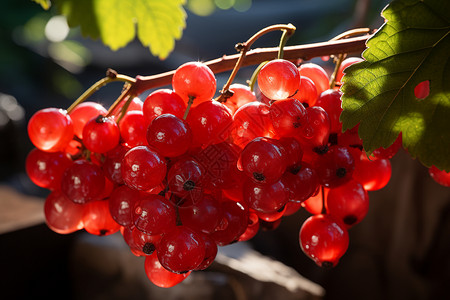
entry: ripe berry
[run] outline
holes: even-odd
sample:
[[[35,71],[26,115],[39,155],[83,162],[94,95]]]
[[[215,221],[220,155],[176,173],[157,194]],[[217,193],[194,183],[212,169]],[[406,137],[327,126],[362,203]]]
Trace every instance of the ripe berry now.
[[[319,94],[328,89],[329,89],[329,80],[327,72],[320,66],[316,64],[312,63],[303,63],[298,67],[300,75],[303,76],[310,78],[314,83],[317,90],[318,95]]]
[[[153,120],[155,118],[163,114],[171,114],[179,118],[183,118],[186,107],[186,104],[180,96],[171,89],[158,89],[147,96],[143,104],[143,114],[147,124],[150,124]]]
[[[62,234],[68,234],[74,232],[83,228],[83,224],[84,206],[73,202],[66,197],[59,191],[52,191],[46,199],[44,205],[44,209],[45,221],[48,227],[55,232]]]
[[[53,152],[63,151],[72,139],[74,134],[74,130],[72,120],[65,110],[54,108],[47,108],[38,111],[33,115],[29,121],[27,129],[30,139],[34,146],[42,151]]]
[[[202,102],[211,100],[215,93],[216,89],[216,82],[215,75],[208,66],[200,62],[188,62],[178,67],[175,72],[172,78],[172,85],[175,92],[182,97],[186,104],[190,98],[194,98],[194,106]]]
[[[94,201],[85,204],[85,207],[83,219],[84,229],[91,234],[100,236],[111,235],[120,230],[120,225],[114,221],[109,211],[109,205],[108,201]]]
[[[93,118],[97,117],[99,115],[107,115],[107,110],[100,104],[95,102],[87,101],[82,103],[81,103],[74,108],[69,114],[72,120],[74,128],[74,134],[78,136],[81,140],[83,137],[83,129],[86,123]]]
[[[165,288],[169,288],[174,286],[181,282],[189,276],[190,272],[181,274],[171,272],[162,266],[157,256],[156,251],[152,255],[146,256],[144,264],[145,272],[150,281],[154,284],[159,287]]]
[[[174,229],[164,234],[159,242],[156,250],[160,263],[168,270],[175,273],[185,273],[198,267],[205,257],[205,244],[204,240],[201,236],[201,234],[185,226],[176,226]]]
[[[231,136],[234,143],[242,148],[246,146],[250,141],[257,137],[273,137],[275,133],[270,116],[270,107],[266,104],[259,102],[251,102],[246,104],[245,104],[236,111],[233,116],[233,122]]]
[[[242,151],[240,157],[240,163],[245,174],[256,182],[265,183],[274,183],[280,179],[286,168],[286,164],[280,148],[277,144],[266,138],[259,137],[247,144],[247,146]]]
[[[59,190],[62,175],[65,171],[72,163],[71,159],[63,152],[45,152],[36,148],[35,147],[28,155],[26,159],[26,170],[27,174],[33,183],[41,187],[53,190]]]
[[[245,85],[237,83],[231,85],[229,89],[233,94],[232,96],[228,98],[224,104],[225,106],[229,108],[232,114],[239,108],[247,103],[249,103],[257,101],[255,94],[251,91],[249,87]]]
[[[202,194],[202,184],[205,177],[201,167],[197,161],[193,159],[187,158],[182,158],[175,162],[170,168],[168,172],[167,179],[169,190],[176,195],[180,197],[184,197],[190,194]]]
[[[147,127],[142,111],[133,110],[127,112],[120,121],[119,126],[120,124],[120,135],[122,140],[130,147],[143,146],[147,145],[147,141],[146,137]]]
[[[254,182],[252,179],[248,178],[243,186],[243,198],[249,206],[251,208],[257,211],[265,213],[270,213],[275,212],[283,208],[287,202],[289,194],[285,186],[282,181],[278,181],[272,184],[262,184]]]
[[[348,228],[360,222],[367,214],[369,207],[369,199],[368,194],[361,184],[351,179],[350,181],[338,187],[330,189],[326,198],[325,205],[328,213],[340,219]]]
[[[283,137],[296,137],[301,135],[303,128],[306,124],[306,111],[304,107],[300,101],[293,98],[288,99],[280,100],[273,103],[270,107],[270,115],[272,122],[274,130],[278,136]]]
[[[348,233],[344,226],[340,222],[330,215],[319,214],[309,217],[303,224],[300,230],[299,237],[300,244],[302,251],[314,261],[318,265],[324,267],[331,267],[336,265],[341,257],[344,255],[348,247],[349,241]]]
[[[317,100],[318,94],[317,89],[314,82],[308,77],[304,76],[300,76],[300,80],[298,92],[292,97],[298,100],[306,107],[310,107],[314,106]]]
[[[142,196],[140,200],[136,205],[133,214],[134,224],[136,228],[148,234],[153,235],[166,233],[176,226],[176,213],[174,205],[170,201],[159,195],[153,194],[147,194]]]
[[[119,144],[120,136],[120,132],[119,128],[114,120],[106,117],[102,115],[100,115],[92,119],[87,122],[83,130],[83,142],[87,149],[93,152],[100,153],[105,153],[115,148]]]
[[[331,146],[329,150],[324,154],[318,155],[314,167],[317,172],[319,178],[319,182],[323,185],[327,187],[336,187],[350,180],[352,176],[355,166],[354,159],[351,153],[347,147],[335,145],[336,146]]]
[[[66,169],[61,179],[61,190],[63,194],[75,203],[82,204],[95,200],[98,200],[101,196],[104,190],[105,184],[105,177],[101,168],[97,165],[84,159],[81,159],[76,161]]]
[[[207,101],[197,105],[196,107],[191,108],[187,117],[186,121],[189,125],[192,131],[193,139],[193,144],[196,146],[204,146],[210,144],[214,144],[222,142],[228,139],[231,130],[232,118],[230,111],[222,104],[216,101]]]
[[[165,178],[167,167],[164,158],[157,152],[145,146],[139,146],[129,150],[125,155],[122,162],[122,177],[126,185],[137,190],[149,190],[159,185]]]
[[[433,166],[429,168],[429,173],[432,178],[438,183],[441,185],[448,187],[450,187],[450,172],[447,172],[443,170],[439,170],[436,166]]]
[[[265,64],[261,69],[258,75],[258,85],[262,93],[267,97],[273,100],[279,100],[286,99],[293,96],[297,91],[299,86],[300,76],[298,69],[292,62],[281,59],[275,59]]]
[[[338,133],[342,132],[342,123],[340,123],[339,119],[342,112],[341,101],[342,92],[337,90],[329,89],[320,94],[315,105],[323,108],[327,113],[331,123],[331,127],[330,132],[334,133]]]
[[[192,139],[192,132],[190,127],[185,121],[170,114],[164,114],[155,118],[151,123],[146,133],[146,137],[149,145],[157,150],[162,155],[165,157],[175,157],[185,153],[191,145]]]

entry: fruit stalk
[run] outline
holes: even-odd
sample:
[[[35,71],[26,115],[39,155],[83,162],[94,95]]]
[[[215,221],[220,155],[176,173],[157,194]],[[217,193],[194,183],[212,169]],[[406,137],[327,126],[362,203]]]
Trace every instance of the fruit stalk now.
[[[283,30],[282,41],[280,45],[280,49],[282,49],[287,38],[292,35],[295,31],[295,27],[291,24],[283,25],[279,25],[269,26],[259,31],[250,38],[244,43],[237,44],[235,48],[239,50],[240,54],[228,80],[220,92],[220,96],[216,100],[222,103],[229,95],[228,90],[236,75],[243,63],[247,53],[250,49],[253,43],[262,36],[270,32],[279,30]]]
[[[299,59],[309,60],[315,57],[320,57],[335,54],[358,52],[363,51],[366,47],[366,41],[371,35],[366,33],[366,35],[338,40],[293,46],[288,46],[284,47],[283,57],[287,60],[295,61]],[[170,84],[175,70],[154,75],[144,76],[137,76],[134,86],[137,96],[147,90]],[[262,62],[274,59],[278,56],[279,47],[270,47],[268,48],[259,48],[251,50],[247,52],[245,58],[242,62],[241,67],[257,65]],[[216,59],[204,63],[215,73],[219,73],[231,70],[236,64],[241,54],[236,54],[232,55],[226,55]]]

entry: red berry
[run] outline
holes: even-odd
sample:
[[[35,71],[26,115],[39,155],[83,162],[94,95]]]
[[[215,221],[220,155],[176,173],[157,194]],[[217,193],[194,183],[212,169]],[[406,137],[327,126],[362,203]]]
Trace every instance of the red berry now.
[[[252,102],[245,104],[237,110],[233,116],[233,126],[231,134],[234,143],[242,148],[246,146],[250,141],[257,137],[265,137],[272,138],[275,134],[270,115],[270,107],[264,103],[258,102]]]
[[[197,105],[196,107],[191,108],[187,117],[186,121],[189,125],[192,131],[193,139],[193,144],[196,146],[202,146],[219,143],[227,140],[230,134],[232,122],[232,117],[230,111],[222,104],[216,101],[207,101]]]
[[[81,140],[83,137],[83,129],[86,123],[93,118],[97,117],[99,115],[107,115],[107,110],[100,104],[95,102],[87,101],[77,105],[69,114],[72,120],[74,128],[74,134],[78,136]]]
[[[139,190],[149,190],[158,186],[165,179],[167,168],[166,163],[163,157],[158,153],[145,146],[139,146],[129,150],[125,155],[122,162],[122,177],[125,183],[130,187]]]
[[[149,145],[157,150],[162,155],[165,157],[175,157],[185,153],[191,145],[193,136],[190,126],[184,120],[180,119],[173,115],[169,114],[164,114],[155,118],[151,123],[146,133],[146,137]]]
[[[215,93],[216,89],[216,80],[214,74],[209,67],[201,62],[188,62],[178,67],[175,72],[172,78],[172,85],[175,92],[182,97],[186,104],[190,98],[194,98],[193,106],[195,106],[202,102],[211,100]]]
[[[37,185],[41,187],[53,190],[59,190],[62,175],[68,167],[72,164],[72,160],[63,152],[45,152],[36,148],[35,147],[28,155],[26,159],[26,172],[30,179]]]
[[[323,108],[327,113],[331,123],[331,127],[330,132],[335,133],[342,133],[342,124],[339,119],[342,112],[341,99],[342,94],[340,91],[329,89],[320,94],[315,105]]]
[[[277,144],[266,138],[259,137],[247,144],[247,146],[242,151],[240,157],[240,163],[245,174],[256,182],[265,183],[273,183],[279,180],[286,169],[286,164],[281,149]]]
[[[205,244],[204,240],[201,236],[201,234],[185,226],[176,226],[174,229],[163,235],[157,246],[157,254],[160,262],[166,269],[175,273],[186,273],[198,267],[205,257]]]
[[[92,119],[87,122],[83,130],[83,142],[87,149],[93,152],[100,153],[105,153],[115,148],[119,144],[120,136],[120,132],[119,128],[114,120],[101,115],[100,115]]]
[[[120,134],[123,141],[125,143],[130,147],[143,146],[147,145],[146,133],[147,131],[147,125],[142,111],[134,110],[127,112],[120,121],[119,125],[120,127]]]
[[[364,189],[369,191],[373,191],[378,190],[386,186],[389,181],[391,177],[392,170],[391,169],[391,164],[389,159],[379,159],[369,160],[364,152],[361,153],[358,159],[355,159],[355,169],[353,173],[353,178],[357,181],[363,185]]]
[[[348,228],[360,222],[367,214],[369,207],[369,199],[368,194],[361,184],[351,179],[350,181],[338,187],[330,189],[325,202],[327,213],[333,215],[344,223]]]
[[[38,111],[30,118],[27,129],[31,141],[35,147],[43,151],[52,152],[64,151],[64,150],[72,139],[74,134],[74,130],[72,120],[65,110],[54,108],[47,108]]]
[[[162,266],[158,259],[156,252],[151,255],[146,256],[144,264],[146,274],[150,281],[154,284],[159,287],[166,288],[172,287],[183,281],[183,280],[189,276],[190,272],[181,274],[174,273],[168,270]]]
[[[134,225],[133,215],[136,205],[140,199],[141,195],[139,191],[134,190],[124,185],[121,186],[117,187],[112,191],[108,200],[109,204],[109,210],[112,217],[117,223],[123,226],[129,227]]]
[[[105,184],[105,177],[101,168],[97,165],[84,159],[76,160],[69,168],[68,166],[61,179],[61,190],[65,196],[75,203],[83,204],[89,202],[100,199],[104,190]]]
[[[292,62],[281,59],[275,59],[265,64],[261,69],[258,75],[258,84],[259,88],[264,95],[272,100],[279,100],[286,99],[293,96],[297,92],[299,85],[300,75],[297,68]]]
[[[186,104],[180,96],[170,89],[158,89],[147,96],[143,104],[143,114],[147,124],[150,124],[153,120],[155,118],[163,114],[171,114],[179,118],[183,118],[186,107]]]
[[[448,187],[450,187],[450,172],[447,172],[443,170],[439,170],[436,166],[433,166],[429,168],[429,173],[432,178],[438,183],[441,185]]]
[[[300,230],[299,237],[300,245],[303,252],[320,266],[327,267],[335,266],[339,260],[345,253],[348,247],[349,241],[348,233],[344,226],[332,216],[320,214],[309,217],[303,224]]]
[[[257,101],[255,94],[251,91],[249,87],[245,85],[237,83],[231,85],[229,89],[233,94],[230,98],[229,97],[223,105],[227,106],[230,110],[233,115],[235,111],[247,103],[253,102]]]
[[[272,120],[273,127],[276,134],[281,137],[297,137],[301,135],[303,128],[306,124],[306,111],[304,107],[300,101],[293,98],[288,99],[280,100],[273,103],[270,107],[270,116]]]
[[[302,64],[298,67],[300,75],[303,76],[310,78],[314,83],[317,90],[318,95],[319,94],[328,89],[329,89],[329,80],[327,72],[320,66],[316,64],[312,63],[305,63],[303,64]]]
[[[141,197],[140,201],[136,204],[133,217],[135,226],[141,231],[151,235],[155,235],[169,232],[169,231],[176,226],[176,213],[174,205],[170,201],[159,195],[153,194],[146,194]]]
[[[318,155],[314,167],[317,172],[319,178],[319,182],[323,185],[327,187],[336,187],[350,180],[352,176],[355,166],[354,158],[348,148],[336,145],[330,147],[329,151],[322,155]]]
[[[120,230],[120,225],[114,221],[109,211],[109,205],[108,201],[94,201],[89,203],[85,204],[85,208],[83,220],[84,225],[84,229],[91,234],[101,236],[110,235]]]
[[[288,200],[289,193],[282,181],[278,181],[272,184],[265,184],[255,183],[252,179],[248,178],[244,184],[243,189],[243,199],[248,203],[249,207],[259,212],[268,213],[272,213],[284,208],[284,207]]]
[[[46,199],[44,205],[44,210],[45,220],[48,227],[52,230],[60,234],[67,234],[72,233],[83,228],[83,224],[84,206],[73,202],[66,197],[59,191],[52,191]]]
[[[306,107],[310,107],[314,106],[317,100],[318,94],[317,89],[314,82],[308,77],[304,76],[300,76],[300,83],[298,91],[293,97],[294,98],[298,100]]]

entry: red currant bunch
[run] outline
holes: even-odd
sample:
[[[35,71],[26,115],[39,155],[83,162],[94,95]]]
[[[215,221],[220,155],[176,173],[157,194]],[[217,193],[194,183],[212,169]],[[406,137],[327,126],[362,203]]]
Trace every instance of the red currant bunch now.
[[[388,149],[378,149],[369,159],[363,149],[356,127],[343,133],[339,118],[341,111],[341,92],[336,88],[329,88],[328,74],[318,65],[309,62],[298,66],[287,60],[277,59],[263,65],[257,77],[258,95],[242,84],[230,85],[231,96],[222,101],[215,101],[216,77],[207,65],[197,62],[183,64],[173,73],[172,88],[153,90],[144,101],[123,97],[118,106],[107,109],[98,103],[84,102],[67,111],[54,108],[46,108],[35,113],[28,123],[29,137],[36,148],[29,153],[26,162],[27,174],[36,185],[51,190],[44,206],[48,227],[61,234],[68,234],[83,229],[93,235],[107,235],[119,232],[134,255],[145,256],[145,271],[150,281],[161,287],[171,287],[184,280],[192,271],[206,269],[214,261],[219,247],[251,239],[262,229],[276,229],[283,217],[305,208],[312,215],[301,226],[299,240],[302,251],[321,267],[335,266],[346,251],[349,244],[348,230],[363,220],[369,209],[368,191],[381,189],[388,183],[391,175],[390,159],[401,147],[401,137]],[[448,176],[430,168],[433,177],[448,183]]]

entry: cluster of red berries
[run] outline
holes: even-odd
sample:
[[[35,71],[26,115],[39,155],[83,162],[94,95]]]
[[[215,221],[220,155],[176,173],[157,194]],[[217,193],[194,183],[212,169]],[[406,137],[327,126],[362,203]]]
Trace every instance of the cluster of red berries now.
[[[369,203],[367,191],[380,189],[388,183],[391,173],[390,159],[401,145],[401,137],[390,148],[377,151],[368,160],[355,128],[343,133],[339,118],[341,111],[341,91],[329,88],[329,77],[319,65],[305,62],[298,67],[287,60],[278,59],[269,62],[261,68],[258,77],[258,97],[245,85],[233,84],[227,96],[220,101],[213,100],[216,89],[216,78],[204,63],[192,62],[181,65],[173,74],[172,89],[154,90],[143,102],[137,98],[124,100],[127,109],[115,108],[108,112],[100,103],[83,102],[68,112],[52,107],[35,112],[28,125],[29,136],[36,148],[27,156],[26,171],[34,184],[52,190],[45,202],[45,215],[48,226],[57,233],[65,234],[83,229],[94,235],[108,235],[119,231],[135,256],[145,256],[145,270],[150,280],[158,286],[169,287],[179,283],[194,270],[203,270],[213,262],[219,246],[250,239],[262,228],[276,228],[284,215],[291,215],[303,207],[313,214],[301,227],[299,239],[302,250],[320,266],[334,266],[345,252],[349,242],[347,230],[362,220],[368,211]],[[340,80],[343,68],[355,60],[349,59],[343,62],[336,79]]]

